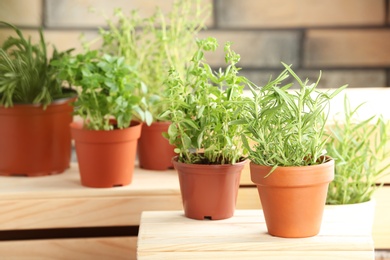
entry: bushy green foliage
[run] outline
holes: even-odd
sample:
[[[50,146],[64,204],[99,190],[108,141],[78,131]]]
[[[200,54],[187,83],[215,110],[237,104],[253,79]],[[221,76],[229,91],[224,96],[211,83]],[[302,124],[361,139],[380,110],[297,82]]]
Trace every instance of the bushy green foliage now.
[[[246,132],[243,136],[244,143],[249,151],[249,159],[253,162],[260,165],[273,166],[274,169],[279,166],[298,166],[313,165],[323,163],[320,159],[325,153],[325,146],[326,140],[324,140],[325,126],[328,115],[328,110],[329,101],[342,90],[345,86],[333,91],[320,91],[316,89],[320,76],[316,83],[309,84],[308,80],[302,81],[288,65],[284,64],[285,69],[279,76],[262,87],[250,86],[253,97],[248,98],[244,104],[243,108],[245,117],[246,128]],[[294,83],[284,83],[289,76],[293,77],[299,85],[299,90],[289,90]],[[251,141],[255,144],[252,148]]]
[[[169,13],[165,14],[160,9],[156,9],[155,13],[149,17],[145,18],[140,17],[137,10],[133,10],[129,15],[125,15],[121,9],[116,9],[112,19],[107,19],[108,29],[100,28],[100,35],[103,40],[103,51],[110,54],[125,57],[125,62],[129,65],[138,67],[140,77],[147,87],[147,91],[144,95],[148,106],[148,110],[152,113],[154,120],[159,120],[158,116],[161,112],[166,111],[165,102],[159,102],[163,99],[164,85],[164,81],[167,79],[170,67],[174,67],[182,74],[196,49],[196,35],[204,26],[204,22],[209,16],[210,6],[203,4],[202,0],[175,0]]]
[[[40,35],[40,42],[37,44],[32,43],[30,39],[26,39],[20,30],[15,26],[1,21],[1,23],[13,29],[16,33],[17,37],[10,36],[2,45],[0,51],[0,105],[7,107],[11,107],[14,103],[31,104],[42,104],[44,108],[54,100],[66,96],[61,86],[61,82],[57,78],[58,71],[51,65],[47,55],[47,45],[42,30],[39,31]],[[61,53],[54,49],[51,59],[52,61],[60,59],[65,53]]]
[[[364,104],[364,102],[352,110],[347,96],[345,96],[344,103],[344,119],[335,120],[334,124],[330,124],[330,134],[326,147],[328,154],[335,159],[335,177],[334,181],[330,183],[327,198],[327,204],[349,204],[369,201],[377,188],[376,184],[380,178],[390,173],[390,163],[384,163],[385,159],[388,159],[390,155],[390,123],[381,116],[373,116],[364,120],[357,120],[357,114]]]
[[[140,96],[144,86],[138,76],[138,71],[133,67],[126,64],[123,57],[118,57],[105,54],[100,54],[97,50],[84,52],[75,56],[67,55],[60,60],[51,64],[60,70],[59,78],[66,81],[71,85],[76,87],[78,94],[78,98],[74,105],[76,109],[75,113],[83,118],[88,129],[97,130],[112,130],[114,126],[109,122],[114,118],[117,122],[116,127],[121,129],[129,126],[134,116],[138,119],[146,122],[150,124],[152,120],[150,114],[142,109],[142,102],[145,102]]]
[[[166,136],[172,144],[177,147],[175,151],[179,154],[179,161],[184,163],[213,164],[233,164],[243,159],[244,154],[240,134],[243,130],[243,125],[232,125],[231,123],[241,118],[240,108],[243,97],[244,86],[251,83],[245,78],[237,75],[239,70],[236,65],[241,57],[230,49],[231,43],[226,43],[225,50],[227,66],[226,70],[213,71],[203,58],[206,51],[216,51],[218,44],[215,37],[197,41],[198,49],[195,53],[187,70],[182,74],[174,68],[170,72],[166,85],[167,104],[169,104],[169,109],[160,116],[172,122]]]

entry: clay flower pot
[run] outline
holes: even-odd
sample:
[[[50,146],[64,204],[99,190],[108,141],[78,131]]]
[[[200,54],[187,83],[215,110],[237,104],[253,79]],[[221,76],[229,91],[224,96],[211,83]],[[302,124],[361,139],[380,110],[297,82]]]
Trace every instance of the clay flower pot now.
[[[174,146],[170,145],[168,140],[162,136],[162,132],[167,132],[170,122],[155,122],[150,125],[151,126],[143,125],[142,128],[141,136],[138,142],[138,155],[139,163],[140,167],[144,169],[155,170],[164,170],[173,169],[172,158],[176,155],[174,151]]]
[[[319,233],[329,184],[334,179],[334,160],[332,159],[325,163],[317,165],[300,167],[279,167],[267,177],[265,177],[270,171],[272,167],[259,165],[250,162],[251,179],[257,186],[266,222],[268,233],[274,236],[290,238],[312,237]]]
[[[29,176],[29,177],[58,174],[69,168],[71,153],[71,137],[69,125],[72,121],[73,115],[72,116],[73,108],[70,104],[75,98],[59,99],[46,107],[45,111],[41,105],[16,104],[12,107],[6,108],[0,105],[0,175],[21,176]]]
[[[201,220],[205,219],[216,220],[229,218],[233,216],[235,209],[241,173],[246,161],[240,162],[233,165],[214,165],[188,164],[182,163],[177,161],[177,156],[173,160],[174,167],[178,172],[184,212],[186,217]]]
[[[137,142],[140,136],[142,123],[133,122],[131,126],[125,129],[120,129],[108,131],[99,131],[83,129],[83,122],[75,122],[71,123],[71,135],[75,141],[76,153],[78,159],[80,176],[82,185],[87,187],[104,188],[129,185],[132,181],[134,169],[137,147]]]

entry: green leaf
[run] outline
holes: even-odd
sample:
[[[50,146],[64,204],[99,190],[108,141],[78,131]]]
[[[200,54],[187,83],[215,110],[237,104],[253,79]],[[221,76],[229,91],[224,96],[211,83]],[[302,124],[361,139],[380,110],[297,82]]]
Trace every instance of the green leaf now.
[[[170,126],[168,128],[168,132],[169,136],[174,136],[178,133],[177,128],[175,124],[170,124]]]
[[[153,116],[149,111],[145,111],[145,121],[148,126],[150,126],[152,124],[153,120]]]

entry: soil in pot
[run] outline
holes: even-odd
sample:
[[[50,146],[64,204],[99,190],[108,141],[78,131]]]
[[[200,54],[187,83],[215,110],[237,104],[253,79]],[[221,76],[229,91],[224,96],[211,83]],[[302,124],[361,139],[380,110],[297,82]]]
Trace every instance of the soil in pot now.
[[[319,234],[329,183],[334,179],[334,161],[330,160],[324,164],[300,167],[279,167],[267,177],[272,167],[259,165],[252,163],[250,164],[251,176],[252,181],[257,185],[258,191],[263,209],[267,227],[268,233],[274,236],[290,238],[310,237]]]
[[[129,185],[132,181],[135,164],[137,146],[137,142],[140,136],[142,124],[138,122],[132,122],[131,126],[127,128],[108,131],[97,131],[84,129],[82,122],[72,122],[71,127],[72,136],[75,142],[81,180],[82,186],[97,188],[105,188]]]
[[[226,164],[221,165],[186,164],[177,161],[177,157],[174,157],[173,163],[178,172],[184,212],[186,217],[194,219],[202,220],[206,219],[211,220],[216,220],[229,218],[233,216],[235,209],[241,173],[246,161],[240,162],[233,165]]]

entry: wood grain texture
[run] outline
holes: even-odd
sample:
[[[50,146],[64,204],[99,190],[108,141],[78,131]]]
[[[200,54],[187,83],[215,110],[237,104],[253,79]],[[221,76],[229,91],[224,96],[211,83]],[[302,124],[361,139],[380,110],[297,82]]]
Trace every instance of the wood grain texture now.
[[[20,241],[14,241],[0,242],[0,258],[8,260],[50,260],[87,259],[101,260],[110,259],[127,260],[132,259],[136,259],[136,249],[137,237],[111,237],[109,238],[96,238],[64,239],[42,240]]]
[[[373,230],[373,235],[375,246],[375,248],[380,249],[390,249],[390,186],[380,188],[374,195],[374,199],[376,200],[375,214]]]
[[[77,164],[72,164],[71,168],[63,174],[44,177],[25,178],[15,177],[0,177],[0,230],[79,227],[138,225],[141,212],[145,210],[178,210],[182,209],[178,180],[175,170],[160,172],[143,170],[138,168],[135,169],[133,183],[128,186],[105,189],[94,189],[81,186],[77,168]]]
[[[61,174],[49,176],[29,178],[19,177],[8,177],[0,176],[0,196],[4,199],[36,199],[77,198],[97,198],[101,197],[108,198],[128,196],[134,195],[139,196],[143,195],[147,196],[162,195],[176,195],[180,193],[178,179],[176,171],[172,170],[168,171],[154,171],[142,169],[135,167],[133,181],[129,186],[110,188],[90,188],[81,186],[77,163],[72,163],[70,169]]]
[[[268,235],[263,215],[261,210],[238,210],[232,218],[218,221],[199,221],[186,218],[181,211],[143,212],[138,239],[137,254],[139,260],[148,259],[163,259],[167,258],[184,259],[196,259],[191,257],[202,257],[202,259],[210,259],[217,258],[234,259],[238,257],[242,259],[252,259],[264,256],[273,256],[277,259],[344,259],[348,256],[355,257],[350,259],[374,259],[374,253],[373,241],[368,230],[356,228],[356,223],[348,222],[348,217],[354,217],[349,215],[338,218],[331,216],[337,213],[333,211],[325,212],[320,234],[314,237],[299,239],[287,239],[275,237]]]

